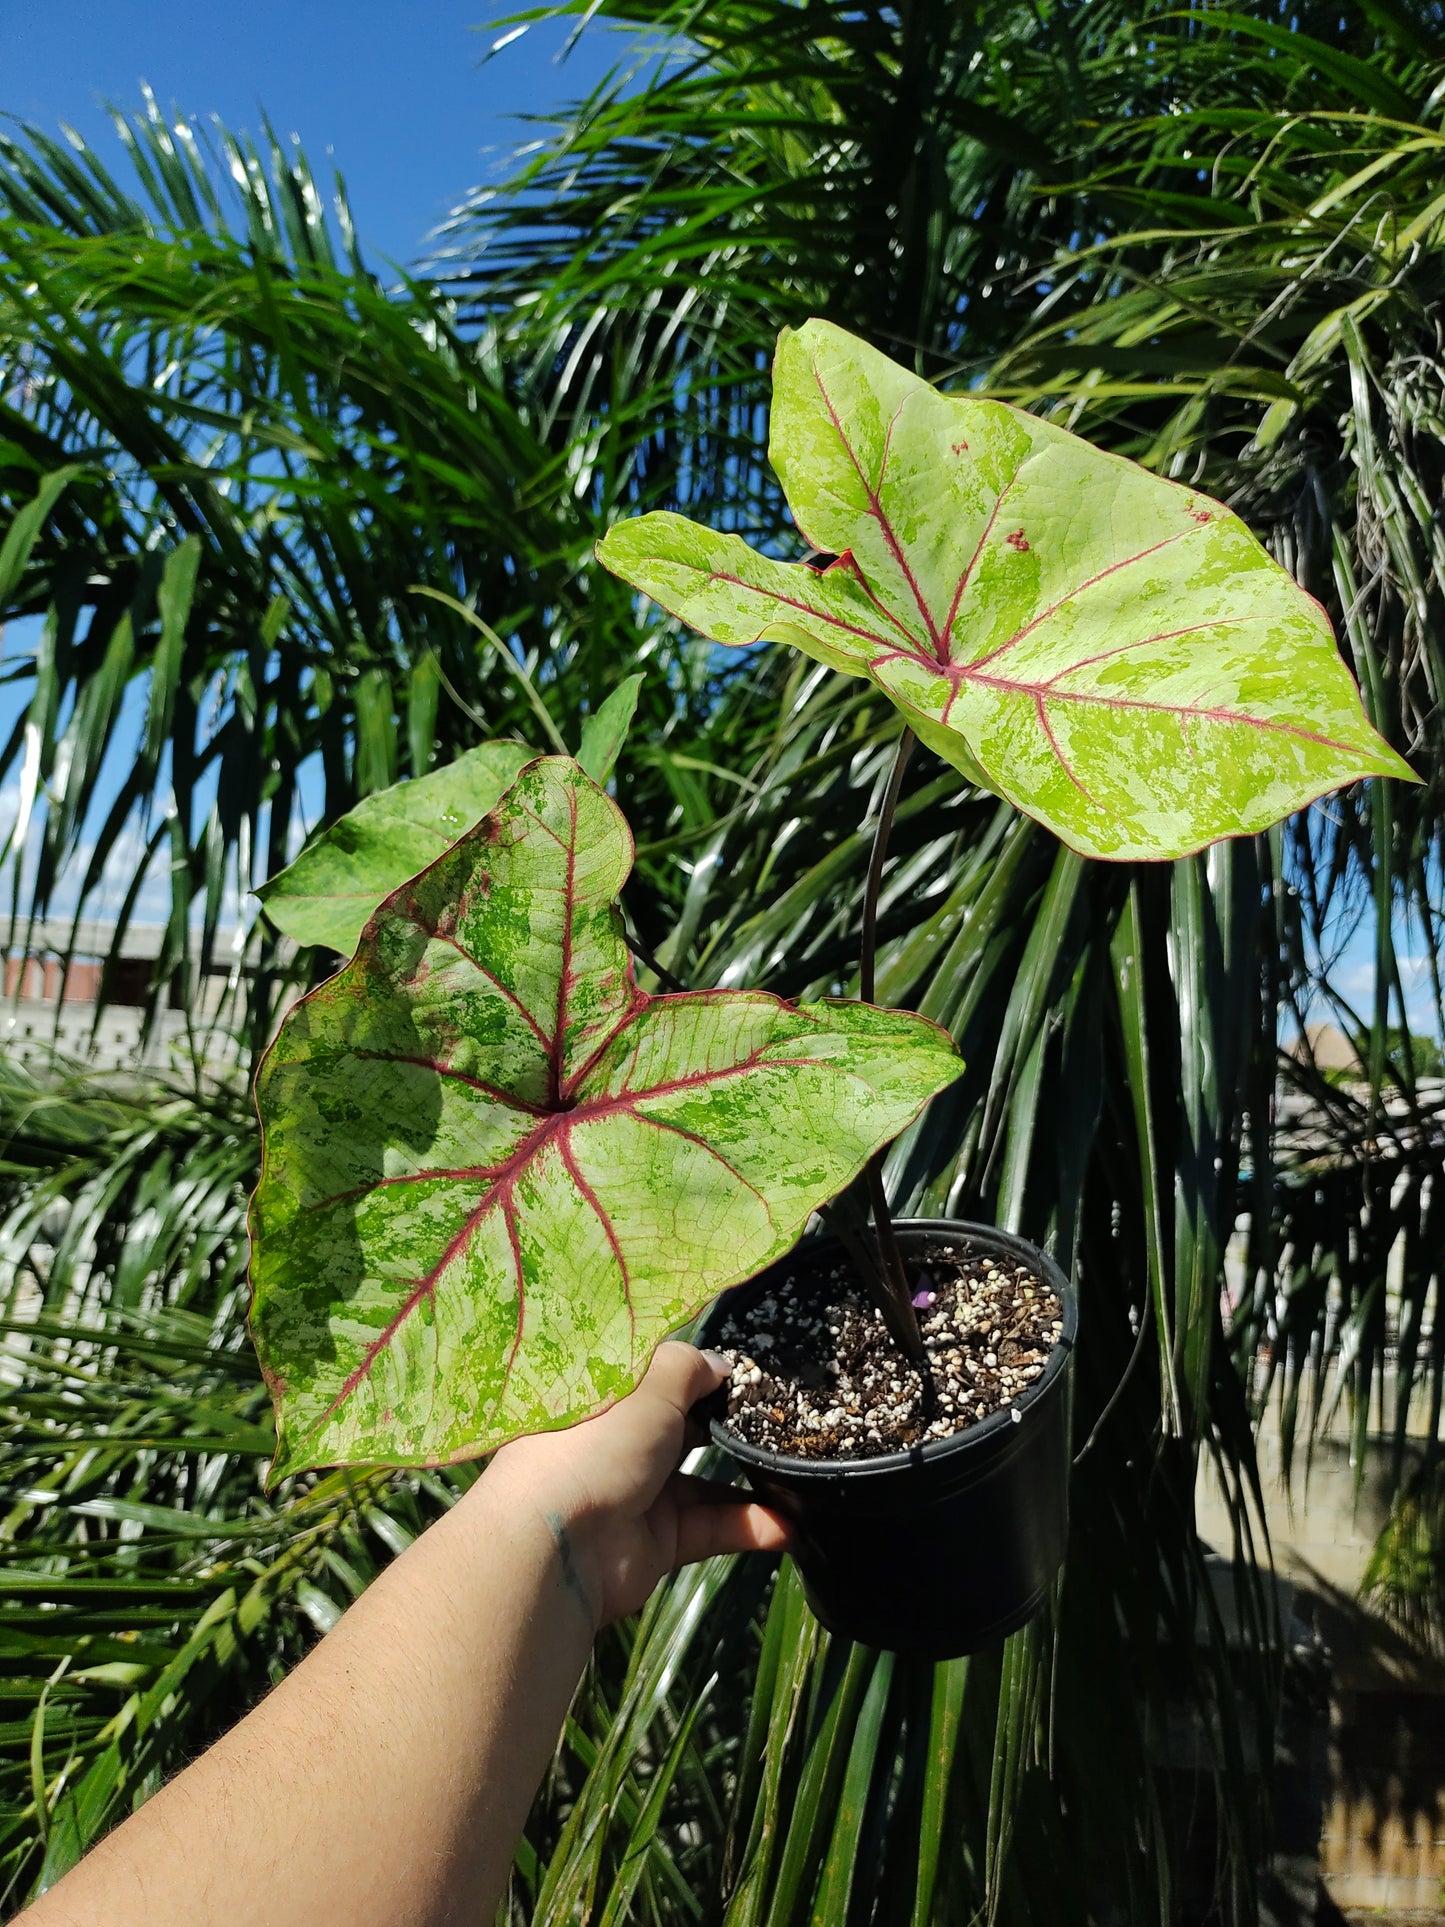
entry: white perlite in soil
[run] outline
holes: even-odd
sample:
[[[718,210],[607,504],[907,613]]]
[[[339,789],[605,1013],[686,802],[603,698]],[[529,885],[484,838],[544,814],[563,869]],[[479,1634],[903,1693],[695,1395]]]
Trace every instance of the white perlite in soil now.
[[[757,1446],[794,1457],[847,1460],[874,1457],[950,1435],[1008,1406],[1041,1372],[1063,1329],[1059,1296],[1027,1266],[960,1243],[929,1246],[922,1262],[911,1258],[906,1266],[932,1371],[932,1411],[926,1408],[922,1377],[894,1344],[877,1309],[861,1290],[843,1259],[808,1262],[806,1254],[749,1308],[730,1314],[711,1343],[735,1365],[728,1389],[727,1428]]]

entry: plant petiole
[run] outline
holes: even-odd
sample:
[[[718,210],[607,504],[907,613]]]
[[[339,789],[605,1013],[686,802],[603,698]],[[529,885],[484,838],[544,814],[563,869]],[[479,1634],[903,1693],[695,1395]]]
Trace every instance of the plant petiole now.
[[[923,1377],[925,1404],[933,1397],[932,1376],[894,1229],[883,1179],[883,1152],[870,1159],[865,1177],[877,1248],[878,1265],[867,1272],[864,1280],[873,1290],[892,1337]],[[878,905],[889,842],[905,773],[916,738],[906,725],[899,739],[877,821],[865,885],[860,942],[859,997],[864,1003],[876,1002],[876,957]]]

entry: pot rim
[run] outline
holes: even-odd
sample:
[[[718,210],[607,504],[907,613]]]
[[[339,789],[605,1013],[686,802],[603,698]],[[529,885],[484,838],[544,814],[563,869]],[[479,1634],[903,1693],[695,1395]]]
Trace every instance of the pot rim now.
[[[1068,1370],[1077,1338],[1078,1306],[1076,1291],[1052,1256],[1021,1236],[973,1221],[919,1218],[895,1220],[895,1231],[959,1237],[999,1249],[1035,1267],[1061,1299],[1063,1328],[1041,1373],[1011,1404],[945,1437],[875,1457],[845,1460],[797,1458],[755,1446],[729,1431],[719,1419],[710,1421],[711,1441],[739,1462],[787,1475],[789,1479],[847,1480],[888,1475],[915,1469],[992,1440],[1015,1428],[1014,1412],[1023,1417]],[[839,1242],[829,1233],[806,1236],[793,1251],[764,1268],[766,1272],[786,1263],[791,1256]],[[724,1291],[709,1309],[708,1319],[735,1294],[748,1290],[764,1272]]]

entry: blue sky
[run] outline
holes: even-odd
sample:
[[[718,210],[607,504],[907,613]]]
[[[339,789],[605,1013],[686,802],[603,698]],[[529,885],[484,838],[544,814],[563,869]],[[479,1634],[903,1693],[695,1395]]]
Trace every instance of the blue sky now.
[[[489,178],[528,131],[514,116],[542,112],[587,91],[623,46],[615,33],[591,29],[564,64],[556,60],[567,36],[560,24],[530,31],[485,60],[506,6],[477,0],[254,0],[240,7],[209,0],[0,0],[0,110],[53,132],[66,120],[110,159],[118,154],[101,102],[138,107],[142,82],[148,82],[163,106],[200,116],[217,114],[234,128],[257,131],[264,110],[281,133],[298,133],[320,173],[329,152],[345,176],[362,239],[377,260],[410,260],[424,235],[469,188]]]

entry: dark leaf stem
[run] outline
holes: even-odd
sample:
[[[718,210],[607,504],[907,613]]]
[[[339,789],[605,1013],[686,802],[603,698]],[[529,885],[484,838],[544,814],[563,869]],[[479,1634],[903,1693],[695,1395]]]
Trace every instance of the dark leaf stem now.
[[[878,1302],[891,1335],[922,1374],[926,1392],[931,1390],[931,1377],[907,1278],[894,1230],[883,1177],[884,1151],[871,1158],[865,1174],[869,1203],[872,1209],[883,1290]],[[916,738],[906,726],[900,737],[878,817],[865,885],[860,946],[859,995],[867,1003],[876,1002],[876,957],[878,904],[892,827],[906,770]],[[870,1272],[865,1281],[876,1287],[875,1275]]]
[[[884,1267],[880,1238],[868,1218],[876,1187],[881,1194],[881,1159],[875,1159],[848,1188],[819,1212],[824,1224],[844,1249],[858,1280],[881,1312],[889,1332],[898,1347],[925,1375],[925,1385],[932,1385],[926,1370],[927,1358],[909,1295],[899,1298]],[[885,1203],[883,1222],[892,1230]]]
[[[878,1303],[891,1336],[922,1375],[926,1403],[932,1399],[932,1376],[887,1200],[883,1176],[883,1152],[870,1159],[865,1174],[873,1216],[883,1287]]]
[[[905,727],[899,740],[876,827],[865,887],[861,929],[859,995],[863,1002],[876,1002],[876,956],[878,903],[890,836],[906,768],[916,739],[911,730]]]
[[[634,957],[657,977],[659,982],[668,993],[686,993],[687,985],[657,959],[638,937],[630,918],[624,916],[624,933],[628,947]]]

